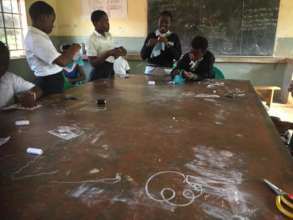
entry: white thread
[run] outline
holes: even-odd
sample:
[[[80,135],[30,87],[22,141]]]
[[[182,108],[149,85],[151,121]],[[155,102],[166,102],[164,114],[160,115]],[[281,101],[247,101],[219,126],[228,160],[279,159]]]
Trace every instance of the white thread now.
[[[193,178],[193,176],[183,174],[183,173],[175,171],[161,171],[152,175],[147,181],[145,187],[145,191],[147,195],[149,198],[158,202],[164,202],[172,206],[181,207],[185,207],[190,205],[199,197],[203,194],[203,191],[202,186],[194,182],[192,182],[188,179]],[[178,175],[182,177],[183,179],[183,183],[187,183],[192,189],[192,190],[188,189],[184,189],[182,196],[188,200],[190,202],[178,204],[172,202],[170,201],[176,197],[176,193],[174,189],[167,187],[163,188],[160,192],[161,199],[155,198],[149,191],[149,185],[152,180],[153,179],[158,176],[164,174],[171,174],[169,173]],[[171,193],[170,197],[165,197],[167,192]],[[196,196],[194,192],[195,191],[199,193]]]
[[[121,181],[121,176],[119,174],[115,174],[117,175],[113,178],[105,178],[94,180],[90,180],[74,181],[52,181],[52,183],[63,184],[73,184],[90,183],[98,183],[111,184],[115,184]]]
[[[44,172],[36,174],[22,176],[20,177],[13,177],[13,180],[20,180],[22,179],[35,177],[40,176],[49,175],[53,175],[59,172],[58,171],[57,169],[56,171],[48,172]]]

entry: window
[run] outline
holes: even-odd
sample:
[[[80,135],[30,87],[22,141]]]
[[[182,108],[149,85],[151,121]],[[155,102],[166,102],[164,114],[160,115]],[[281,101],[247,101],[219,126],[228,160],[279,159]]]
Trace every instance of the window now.
[[[27,25],[26,18],[24,0],[0,0],[0,10],[1,14],[0,19],[0,40],[8,45],[10,50],[11,57],[17,57],[25,55],[24,47],[23,43],[24,35],[27,29]]]

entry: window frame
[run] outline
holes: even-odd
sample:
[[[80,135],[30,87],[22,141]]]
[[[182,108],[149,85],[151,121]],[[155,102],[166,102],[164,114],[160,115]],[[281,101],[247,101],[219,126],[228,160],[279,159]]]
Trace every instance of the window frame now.
[[[25,0],[9,0],[10,4],[11,12],[4,11],[4,7],[3,0],[0,0],[0,15],[2,19],[3,24],[4,25],[0,27],[0,29],[4,31],[4,37],[5,41],[4,43],[9,46],[8,35],[8,31],[13,31],[14,41],[16,48],[12,49],[10,49],[11,59],[14,59],[21,58],[25,57],[24,41],[24,37],[27,32],[27,20],[25,6]],[[11,27],[7,27],[7,22],[5,19],[5,15],[9,15],[12,16],[12,20],[16,16],[19,21],[19,27],[15,26],[15,22],[12,22],[12,26]],[[17,48],[19,47],[17,35],[15,32],[20,31],[21,40],[21,44],[22,48]],[[18,11],[18,12],[13,11],[13,5],[12,1],[15,1],[17,5]]]

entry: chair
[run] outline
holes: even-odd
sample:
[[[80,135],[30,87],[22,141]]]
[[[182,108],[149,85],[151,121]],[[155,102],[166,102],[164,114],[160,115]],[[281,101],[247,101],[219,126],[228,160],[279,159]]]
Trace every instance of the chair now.
[[[215,77],[215,79],[220,80],[221,80],[225,79],[224,74],[222,70],[215,66],[213,66],[212,72],[214,73]]]

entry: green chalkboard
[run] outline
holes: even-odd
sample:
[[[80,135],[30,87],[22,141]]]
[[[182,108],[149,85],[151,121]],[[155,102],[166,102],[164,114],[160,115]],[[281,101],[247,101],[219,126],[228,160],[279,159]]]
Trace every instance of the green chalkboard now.
[[[182,43],[183,51],[187,51],[190,47],[190,42],[193,36],[200,35],[207,37],[209,41],[209,47],[212,52],[217,55],[261,56],[270,56],[273,54],[280,0],[148,0],[148,28],[150,32],[157,28],[157,22],[160,11],[169,10],[173,15],[172,30],[178,34]]]

